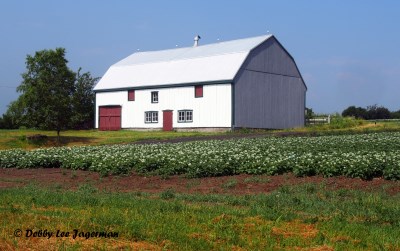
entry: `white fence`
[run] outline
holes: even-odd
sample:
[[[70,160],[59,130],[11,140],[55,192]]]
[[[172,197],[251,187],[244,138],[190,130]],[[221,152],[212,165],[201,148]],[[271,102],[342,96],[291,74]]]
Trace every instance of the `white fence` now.
[[[329,115],[326,117],[319,117],[308,119],[306,119],[306,124],[314,125],[315,124],[330,124],[331,120],[331,116]]]

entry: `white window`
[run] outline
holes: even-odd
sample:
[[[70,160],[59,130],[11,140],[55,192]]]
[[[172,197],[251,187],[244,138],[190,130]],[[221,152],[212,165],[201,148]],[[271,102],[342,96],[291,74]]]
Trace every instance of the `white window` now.
[[[156,111],[147,111],[149,112],[145,112],[145,123],[158,123],[158,112]]]
[[[193,122],[193,110],[179,110],[178,113],[178,122],[182,123],[189,122]]]
[[[158,103],[158,92],[156,91],[152,92],[151,93],[151,103]]]

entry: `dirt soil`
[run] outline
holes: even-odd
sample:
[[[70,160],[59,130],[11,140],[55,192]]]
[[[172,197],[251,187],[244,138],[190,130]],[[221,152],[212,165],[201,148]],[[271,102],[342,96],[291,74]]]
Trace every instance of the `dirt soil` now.
[[[133,173],[128,176],[118,176],[100,177],[99,173],[78,170],[76,171],[57,168],[41,169],[19,169],[12,168],[8,169],[0,169],[0,188],[15,187],[21,187],[30,184],[46,187],[74,190],[85,184],[89,184],[101,190],[120,192],[134,192],[139,191],[143,192],[156,193],[165,191],[168,189],[181,193],[188,193],[211,194],[211,193],[241,195],[251,194],[268,193],[284,186],[310,183],[324,186],[329,189],[352,189],[368,191],[373,191],[382,190],[394,195],[400,193],[400,181],[390,181],[379,178],[368,181],[343,177],[324,178],[320,176],[304,177],[296,177],[292,174],[288,174],[273,176],[260,175],[256,176],[241,174],[243,175],[189,179],[182,176],[173,176],[165,178],[158,176],[153,176],[147,177]]]
[[[183,137],[164,139],[149,139],[141,140],[133,142],[133,144],[144,144],[167,143],[177,143],[195,141],[218,140],[243,139],[241,138],[252,138],[275,137],[279,137],[302,136],[307,136],[309,137],[318,135],[314,132],[283,132],[265,131],[261,131],[256,133],[239,133],[241,132],[236,133],[217,135],[203,136]]]

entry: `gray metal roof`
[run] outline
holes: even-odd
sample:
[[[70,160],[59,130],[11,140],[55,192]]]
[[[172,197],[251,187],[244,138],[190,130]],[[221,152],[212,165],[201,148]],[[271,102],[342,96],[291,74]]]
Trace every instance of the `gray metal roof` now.
[[[162,85],[169,85],[205,82],[226,81],[234,80],[233,79],[251,50],[271,37],[272,35],[261,36],[197,46],[157,51],[139,52],[133,54],[111,66],[93,90],[99,90],[157,86]]]

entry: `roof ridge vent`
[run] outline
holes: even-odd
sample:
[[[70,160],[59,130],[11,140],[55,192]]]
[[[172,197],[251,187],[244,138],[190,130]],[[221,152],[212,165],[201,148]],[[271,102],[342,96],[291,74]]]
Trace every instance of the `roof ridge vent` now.
[[[199,40],[202,38],[198,35],[196,35],[196,37],[194,39],[194,43],[193,47],[197,47],[199,43]]]

